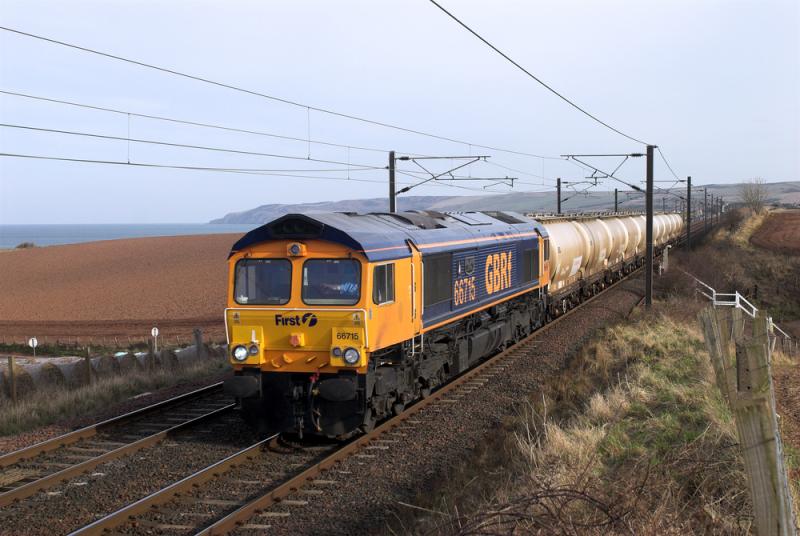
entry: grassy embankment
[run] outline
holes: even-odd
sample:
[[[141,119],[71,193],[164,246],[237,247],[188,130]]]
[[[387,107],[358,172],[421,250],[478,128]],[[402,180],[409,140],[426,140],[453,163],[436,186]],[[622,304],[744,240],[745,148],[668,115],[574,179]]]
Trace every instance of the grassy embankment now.
[[[214,378],[221,376],[227,368],[225,359],[209,358],[177,370],[161,368],[152,373],[141,371],[134,371],[118,375],[100,378],[90,385],[70,390],[63,386],[56,386],[46,389],[33,390],[15,405],[7,398],[0,399],[0,436],[8,436],[31,430],[43,426],[84,417],[105,411],[112,407],[140,394]]]
[[[630,322],[607,328],[582,349],[560,376],[552,379],[524,405],[518,416],[505,419],[501,432],[480,448],[476,457],[453,471],[449,483],[417,500],[429,513],[414,520],[400,517],[403,528],[417,533],[456,534],[498,533],[661,534],[748,533],[751,521],[747,485],[732,417],[717,388],[696,315],[705,304],[693,298],[693,284],[675,268],[689,270],[721,291],[759,289],[758,305],[789,320],[799,318],[798,261],[752,248],[748,238],[764,218],[750,217],[722,229],[690,256],[679,253],[671,257],[672,275],[659,280],[659,298],[652,312],[637,311]],[[783,433],[791,474],[798,475],[798,449]],[[793,370],[795,365],[782,356],[775,356],[775,370]],[[785,428],[800,427],[787,416]]]

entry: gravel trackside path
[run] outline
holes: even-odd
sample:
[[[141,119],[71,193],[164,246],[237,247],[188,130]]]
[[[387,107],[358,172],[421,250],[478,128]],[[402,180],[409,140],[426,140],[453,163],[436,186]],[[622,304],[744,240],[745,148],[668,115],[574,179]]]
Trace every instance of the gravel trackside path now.
[[[404,510],[400,502],[411,503],[422,493],[438,489],[452,467],[473,455],[476,445],[495,432],[505,416],[517,414],[520,404],[534,394],[544,380],[564,367],[569,356],[578,351],[595,330],[625,318],[642,297],[642,280],[637,278],[622,283],[533,339],[509,354],[497,372],[479,388],[461,396],[455,391],[449,403],[436,403],[425,408],[378,445],[359,451],[319,477],[330,481],[323,494],[309,495],[302,490],[295,496],[250,519],[247,523],[260,528],[256,530],[239,529],[240,535],[261,533],[293,535],[346,534],[372,534],[386,532],[387,520],[395,519],[394,513]]]

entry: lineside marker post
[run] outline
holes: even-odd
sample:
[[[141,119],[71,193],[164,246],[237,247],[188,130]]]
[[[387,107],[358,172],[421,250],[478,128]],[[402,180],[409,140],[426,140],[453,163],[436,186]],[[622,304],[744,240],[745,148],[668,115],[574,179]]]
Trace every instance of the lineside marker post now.
[[[614,212],[615,214],[618,213],[618,190],[619,189],[615,188],[614,193]]]
[[[652,304],[653,264],[653,181],[654,183],[653,171],[654,145],[647,145],[646,164],[646,244],[645,267],[645,304],[646,308],[650,308]]]

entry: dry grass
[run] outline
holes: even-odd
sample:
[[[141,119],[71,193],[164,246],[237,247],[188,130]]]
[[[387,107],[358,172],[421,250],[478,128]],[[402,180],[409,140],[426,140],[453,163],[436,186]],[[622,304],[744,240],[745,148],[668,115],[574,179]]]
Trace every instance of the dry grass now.
[[[443,534],[525,534],[533,532],[567,534],[639,534],[746,533],[749,529],[749,506],[742,463],[736,448],[735,424],[715,385],[713,374],[700,332],[684,311],[681,316],[643,315],[632,324],[613,327],[587,346],[541,401],[529,404],[514,434],[506,465],[516,472],[468,516],[453,511],[436,522],[432,532]],[[577,411],[564,412],[563,407],[576,408],[576,400],[584,400]],[[583,371],[584,378],[575,384],[575,370]]]
[[[765,210],[758,214],[752,213],[744,219],[740,226],[732,232],[728,231],[727,232],[731,239],[738,247],[745,249],[753,249],[753,247],[750,243],[750,239],[754,233],[762,224],[769,214],[769,211]]]
[[[217,359],[205,359],[179,370],[159,369],[152,374],[142,371],[138,371],[99,379],[91,385],[72,390],[56,387],[49,390],[36,390],[13,406],[7,398],[0,406],[0,436],[13,435],[64,420],[85,416],[102,410],[140,394],[217,375],[225,370],[226,361]]]

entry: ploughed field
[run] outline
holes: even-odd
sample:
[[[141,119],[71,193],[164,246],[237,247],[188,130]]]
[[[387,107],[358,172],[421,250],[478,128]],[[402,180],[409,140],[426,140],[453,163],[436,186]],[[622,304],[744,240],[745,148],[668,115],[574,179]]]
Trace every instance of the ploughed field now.
[[[800,255],[800,210],[774,212],[770,214],[752,236],[751,243],[759,247],[781,253],[792,255]]]
[[[70,337],[95,338],[94,344],[111,343],[116,336],[120,345],[128,337],[144,338],[155,325],[166,339],[190,336],[194,327],[201,327],[211,338],[224,338],[223,311],[225,306],[227,279],[227,255],[238,235],[210,235],[124,239],[0,252],[0,341],[33,336],[48,338],[47,342]]]

